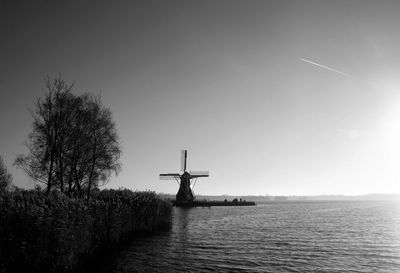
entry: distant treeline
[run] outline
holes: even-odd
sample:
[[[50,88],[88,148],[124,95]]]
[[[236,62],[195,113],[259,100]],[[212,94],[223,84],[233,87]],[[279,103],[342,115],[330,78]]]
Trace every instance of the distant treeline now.
[[[171,204],[157,195],[153,192],[133,192],[129,190],[105,190],[93,192],[90,200],[70,197],[58,191],[52,191],[47,194],[43,191],[37,190],[17,190],[12,192],[8,191],[0,191],[0,272],[72,272],[81,268],[87,260],[131,235],[141,233],[150,233],[158,230],[169,229],[171,224]]]

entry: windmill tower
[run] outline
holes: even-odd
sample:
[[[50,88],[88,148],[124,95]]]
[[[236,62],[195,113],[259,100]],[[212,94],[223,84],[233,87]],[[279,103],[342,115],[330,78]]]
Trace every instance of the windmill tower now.
[[[181,156],[181,168],[182,174],[178,173],[168,173],[160,174],[160,179],[175,179],[179,185],[179,189],[176,195],[176,203],[190,203],[195,200],[193,192],[194,187],[196,182],[199,177],[209,177],[209,172],[193,171],[186,171],[187,155],[187,150],[183,150]]]

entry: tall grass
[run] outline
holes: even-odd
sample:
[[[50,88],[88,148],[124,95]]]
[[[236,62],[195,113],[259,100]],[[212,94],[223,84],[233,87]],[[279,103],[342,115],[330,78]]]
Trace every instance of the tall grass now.
[[[134,192],[127,190],[105,190],[97,192],[90,201],[68,197],[59,192],[51,192],[48,196],[40,191],[18,191],[12,192],[0,192],[0,272],[72,272],[81,266],[87,258],[111,245],[118,244],[122,238],[135,233],[152,232],[162,229],[169,229],[171,222],[171,206],[169,202],[159,197],[153,192]]]

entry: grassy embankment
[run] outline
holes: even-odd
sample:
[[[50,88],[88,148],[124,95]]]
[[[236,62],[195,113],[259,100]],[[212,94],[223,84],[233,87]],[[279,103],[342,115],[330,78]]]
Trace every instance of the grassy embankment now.
[[[19,190],[14,192],[0,192],[0,272],[74,272],[87,265],[87,261],[98,255],[106,253],[108,249],[120,243],[124,239],[135,234],[150,233],[160,230],[169,229],[171,224],[171,206],[169,202],[161,198],[153,192],[134,192],[127,190],[104,190],[99,192],[88,202],[82,199],[68,197],[58,192],[51,192],[48,196],[40,191],[23,191]]]

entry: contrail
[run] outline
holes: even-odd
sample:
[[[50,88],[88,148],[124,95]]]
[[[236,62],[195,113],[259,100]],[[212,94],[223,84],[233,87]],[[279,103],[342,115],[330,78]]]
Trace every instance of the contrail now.
[[[311,64],[328,70],[335,72],[347,77],[351,77],[351,75],[340,71],[327,66],[316,63],[306,59],[300,58],[300,60]]]

